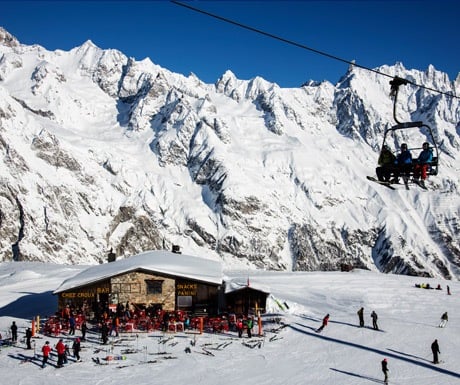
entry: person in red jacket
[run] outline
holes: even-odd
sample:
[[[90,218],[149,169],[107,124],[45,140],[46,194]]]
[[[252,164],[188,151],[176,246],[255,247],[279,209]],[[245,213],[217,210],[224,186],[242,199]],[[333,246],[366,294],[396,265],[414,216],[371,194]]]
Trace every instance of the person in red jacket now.
[[[55,348],[57,352],[58,357],[57,366],[59,368],[63,367],[63,366],[65,359],[66,349],[65,344],[64,344],[62,339],[61,338],[57,344],[56,344]]]
[[[239,338],[241,338],[243,333],[244,326],[243,323],[243,319],[241,318],[240,317],[237,321],[236,326],[238,333]]]
[[[384,384],[388,384],[388,373],[389,375],[388,362],[386,358],[381,362],[382,371],[384,374]]]
[[[324,328],[325,327],[327,326],[329,319],[329,314],[327,314],[323,319],[321,327],[316,330],[317,333],[321,332]]]
[[[49,341],[46,341],[45,345],[42,348],[43,357],[42,364],[42,368],[44,368],[45,367],[49,357],[49,355],[52,349],[50,345],[49,346]]]

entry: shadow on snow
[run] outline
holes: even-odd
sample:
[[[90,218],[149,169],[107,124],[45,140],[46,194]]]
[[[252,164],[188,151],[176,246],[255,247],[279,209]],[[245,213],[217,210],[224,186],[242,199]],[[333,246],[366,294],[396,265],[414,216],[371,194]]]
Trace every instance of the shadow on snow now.
[[[345,371],[334,368],[329,368],[332,370],[341,373],[356,377],[365,379],[378,383],[383,383],[385,382],[376,378],[367,376]]]
[[[418,357],[409,355],[409,354],[402,353],[392,350],[390,350],[396,353],[389,353],[386,351],[351,342],[329,337],[319,334],[310,332],[299,327],[307,328],[309,327],[298,323],[300,327],[291,324],[289,327],[298,332],[314,337],[322,339],[328,341],[350,346],[352,347],[369,351],[390,357],[396,359],[401,360],[429,369],[448,375],[458,378],[460,378],[460,374],[452,371],[437,367],[432,364],[428,362],[421,362],[416,359],[421,359]],[[409,357],[414,357],[414,359]],[[403,354],[404,356],[399,355]]]
[[[24,295],[3,307],[0,308],[0,316],[8,316],[17,318],[30,319],[38,315],[43,316],[48,316],[54,314],[57,308],[57,298],[52,293],[51,291],[40,293],[35,293],[23,292]]]

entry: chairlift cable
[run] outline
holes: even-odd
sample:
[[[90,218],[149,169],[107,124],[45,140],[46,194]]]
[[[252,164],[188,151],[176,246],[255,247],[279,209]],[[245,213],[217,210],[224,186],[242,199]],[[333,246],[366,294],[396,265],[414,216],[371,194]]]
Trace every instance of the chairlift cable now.
[[[347,60],[320,50],[312,48],[294,41],[273,34],[238,22],[203,10],[181,2],[173,0],[171,0],[171,3],[187,8],[191,10],[237,26],[263,35],[280,41],[318,54],[342,62],[377,74],[383,76],[394,78],[394,76],[390,75],[368,67],[358,64],[354,61]],[[407,82],[415,86],[447,96],[456,98],[460,98],[452,93],[445,92],[418,84],[414,82],[407,80]]]

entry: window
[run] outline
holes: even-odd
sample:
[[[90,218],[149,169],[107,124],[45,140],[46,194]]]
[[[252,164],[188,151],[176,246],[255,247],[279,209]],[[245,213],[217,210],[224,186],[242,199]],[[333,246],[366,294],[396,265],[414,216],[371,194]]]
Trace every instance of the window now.
[[[162,280],[146,280],[146,290],[147,294],[162,294],[162,286],[164,281]]]
[[[193,303],[193,297],[191,296],[178,296],[177,299],[177,306],[180,307],[192,307]]]
[[[140,284],[138,283],[113,283],[112,286],[112,293],[139,293],[140,291]]]

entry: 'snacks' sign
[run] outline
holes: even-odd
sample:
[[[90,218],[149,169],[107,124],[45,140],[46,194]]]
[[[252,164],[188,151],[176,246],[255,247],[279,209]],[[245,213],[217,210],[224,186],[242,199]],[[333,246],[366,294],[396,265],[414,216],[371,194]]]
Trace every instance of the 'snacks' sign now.
[[[197,293],[197,289],[198,285],[195,283],[177,283],[176,288],[176,292],[177,296],[195,296]]]

